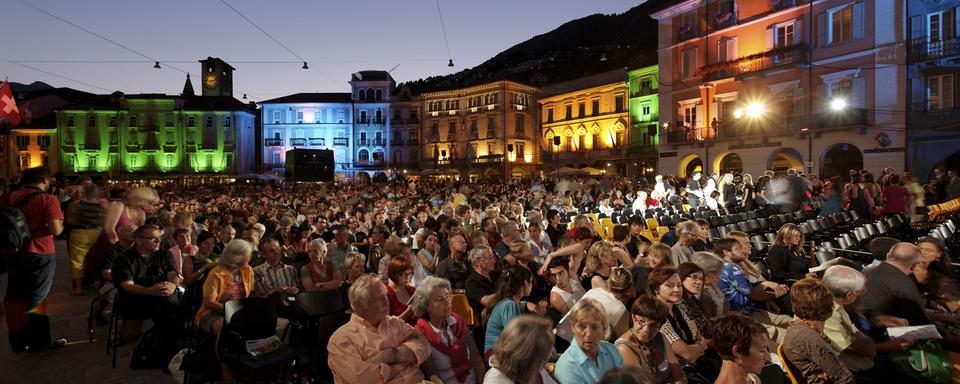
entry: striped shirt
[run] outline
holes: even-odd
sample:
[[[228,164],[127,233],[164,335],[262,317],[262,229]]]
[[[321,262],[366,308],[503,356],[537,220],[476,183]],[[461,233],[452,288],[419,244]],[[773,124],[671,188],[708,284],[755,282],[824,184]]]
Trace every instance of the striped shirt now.
[[[279,262],[274,266],[270,266],[269,263],[264,263],[254,268],[255,283],[254,292],[254,297],[265,297],[278,288],[299,287],[297,271],[293,266],[287,265]]]

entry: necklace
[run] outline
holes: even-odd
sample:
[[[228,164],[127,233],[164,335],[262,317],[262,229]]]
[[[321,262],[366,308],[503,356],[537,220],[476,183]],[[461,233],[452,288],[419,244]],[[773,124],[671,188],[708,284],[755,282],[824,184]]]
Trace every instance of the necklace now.
[[[823,338],[826,342],[830,343],[830,339],[821,331],[816,328],[813,324],[813,323],[807,320],[802,320],[802,323],[812,330],[818,333],[822,339]]]
[[[233,274],[233,279],[235,284],[236,283],[238,284],[242,281],[241,276],[239,272],[237,272]]]

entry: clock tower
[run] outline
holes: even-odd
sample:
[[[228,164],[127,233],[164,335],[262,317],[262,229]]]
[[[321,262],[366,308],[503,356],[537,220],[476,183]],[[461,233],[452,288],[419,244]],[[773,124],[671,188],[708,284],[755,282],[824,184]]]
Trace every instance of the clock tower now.
[[[200,61],[202,68],[200,83],[201,81],[202,96],[222,96],[233,97],[233,92],[232,82],[233,78],[232,73],[234,68],[221,59],[209,57]]]

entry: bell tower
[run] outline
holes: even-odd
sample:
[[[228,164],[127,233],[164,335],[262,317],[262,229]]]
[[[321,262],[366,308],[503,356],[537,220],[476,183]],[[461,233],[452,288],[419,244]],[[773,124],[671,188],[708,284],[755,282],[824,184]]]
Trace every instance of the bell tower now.
[[[200,61],[202,66],[201,81],[202,96],[223,96],[232,97],[233,89],[232,85],[234,68],[224,61],[218,58],[207,57],[209,58]]]

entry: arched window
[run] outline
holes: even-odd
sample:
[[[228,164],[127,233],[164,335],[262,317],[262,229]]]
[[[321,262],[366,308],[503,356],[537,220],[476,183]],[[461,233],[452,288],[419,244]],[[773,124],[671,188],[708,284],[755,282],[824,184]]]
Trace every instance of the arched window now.
[[[372,89],[367,89],[367,101],[373,101],[375,97],[374,90],[374,89],[370,88]]]
[[[411,150],[409,154],[409,161],[410,163],[414,163],[418,162],[418,151],[416,150]]]
[[[358,160],[361,162],[368,162],[369,160],[369,153],[366,149],[362,149],[361,151],[360,149],[358,156]]]
[[[373,153],[373,161],[378,163],[384,161],[384,152],[381,150],[375,150]]]
[[[382,100],[382,91],[381,89],[377,89],[375,92],[375,100],[379,101]]]

